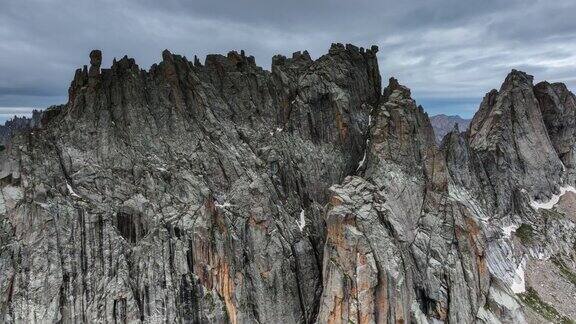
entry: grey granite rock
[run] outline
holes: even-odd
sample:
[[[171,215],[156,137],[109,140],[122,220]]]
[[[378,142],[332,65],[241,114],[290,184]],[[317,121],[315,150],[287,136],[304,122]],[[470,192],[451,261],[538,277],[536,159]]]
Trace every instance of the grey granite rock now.
[[[402,86],[392,78],[384,92],[386,100],[377,110],[369,138],[367,165],[364,178],[356,177],[346,179],[342,185],[332,187],[333,194],[327,216],[327,233],[324,264],[324,291],[319,314],[319,322],[354,323],[389,322],[426,322],[431,321],[472,322],[476,320],[476,313],[488,293],[489,273],[484,255],[485,241],[477,216],[465,206],[448,195],[448,177],[445,161],[436,146],[433,132],[427,115],[415,103],[406,87]]]
[[[253,58],[235,52],[208,56],[203,67],[165,50],[162,62],[145,72],[126,56],[98,74],[79,69],[71,85],[69,102],[61,112],[51,117],[46,127],[16,139],[12,148],[1,156],[11,168],[2,170],[6,184],[2,207],[2,274],[0,289],[5,297],[0,308],[5,321],[51,321],[74,322],[114,321],[255,322],[314,322],[322,289],[321,270],[325,231],[322,217],[330,186],[355,170],[362,153],[368,111],[379,101],[380,87],[375,52],[336,44],[326,55],[313,62],[307,55],[296,57],[309,62],[301,69],[291,69],[290,91],[283,82],[280,67],[270,73],[255,65]],[[99,65],[100,57],[92,54],[91,72]]]
[[[539,102],[543,119],[551,141],[558,154],[565,166],[573,169],[576,165],[575,154],[576,109],[576,97],[567,89],[566,85],[559,83],[540,82],[534,88],[535,94]]]
[[[495,208],[502,214],[515,212],[518,207],[514,205],[513,195],[521,188],[526,190],[537,199],[548,199],[561,182],[563,172],[563,166],[549,138],[534,91],[532,82],[533,77],[523,72],[513,70],[502,85],[500,91],[493,90],[485,96],[478,113],[474,117],[471,123],[469,135],[470,141],[470,147],[478,157],[489,179],[490,185],[495,194],[496,200]]]
[[[102,53],[92,51],[90,68],[78,69],[70,86],[68,104],[43,111],[39,124],[15,134],[0,158],[0,314],[3,322],[106,322],[259,323],[524,322],[526,315],[524,268],[528,260],[558,258],[571,270],[576,228],[568,201],[557,210],[537,207],[571,182],[560,161],[570,170],[572,97],[559,86],[532,86],[531,77],[518,71],[510,74],[501,89],[487,95],[468,132],[453,129],[438,148],[428,114],[410,97],[410,90],[393,78],[382,91],[375,46],[368,49],[334,43],[327,54],[313,60],[306,51],[273,58],[271,71],[262,70],[244,51],[208,56],[204,62],[163,51],[163,60],[145,72],[128,56],[115,61],[110,68],[101,68]]]
[[[42,117],[46,111],[34,109],[32,112],[30,117],[21,117],[15,116],[11,119],[6,121],[4,125],[0,125],[0,145],[5,147],[10,145],[12,137],[16,134],[22,132],[28,132],[36,128],[41,127],[42,123]],[[54,109],[56,107],[51,107],[46,110]]]

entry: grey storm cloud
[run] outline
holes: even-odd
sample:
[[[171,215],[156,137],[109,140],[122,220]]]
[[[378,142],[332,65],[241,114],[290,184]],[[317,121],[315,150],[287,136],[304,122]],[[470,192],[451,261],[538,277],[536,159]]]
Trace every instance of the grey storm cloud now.
[[[13,107],[44,107],[66,101],[67,89],[75,69],[87,63],[89,51],[94,48],[103,49],[105,65],[109,65],[114,57],[131,56],[143,69],[160,60],[162,50],[166,48],[189,57],[242,49],[255,56],[259,65],[269,69],[272,55],[307,49],[315,58],[325,53],[332,42],[353,43],[359,46],[380,45],[379,61],[383,79],[394,76],[413,90],[414,97],[432,114],[441,112],[471,117],[484,93],[498,86],[512,67],[535,75],[536,80],[563,81],[573,89],[576,85],[576,20],[572,18],[576,9],[576,0],[511,0],[507,1],[429,0],[402,1],[362,0],[353,1],[333,0],[302,1],[246,0],[242,1],[124,0],[85,1],[81,0],[1,0],[0,8],[0,120],[15,111]]]

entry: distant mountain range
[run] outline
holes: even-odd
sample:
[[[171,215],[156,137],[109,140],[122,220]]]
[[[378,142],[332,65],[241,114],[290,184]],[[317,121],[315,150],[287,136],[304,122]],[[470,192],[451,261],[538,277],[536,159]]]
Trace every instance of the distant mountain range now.
[[[16,131],[25,130],[40,126],[40,121],[42,113],[41,110],[33,110],[31,118],[26,117],[22,117],[14,116],[14,118],[6,121],[4,125],[0,125],[0,145],[4,146],[8,145],[11,137]]]
[[[440,114],[430,117],[430,121],[432,125],[435,135],[436,142],[439,143],[441,142],[444,136],[453,130],[455,124],[459,125],[459,131],[465,131],[468,127],[472,119],[465,119],[457,115],[450,115]]]

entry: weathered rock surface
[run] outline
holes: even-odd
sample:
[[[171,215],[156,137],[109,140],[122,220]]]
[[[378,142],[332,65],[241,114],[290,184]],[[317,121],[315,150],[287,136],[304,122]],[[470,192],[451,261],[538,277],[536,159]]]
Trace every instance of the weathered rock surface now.
[[[33,110],[31,118],[23,117],[19,117],[15,116],[11,119],[5,122],[4,125],[0,125],[0,145],[5,147],[10,145],[11,140],[12,136],[19,132],[24,131],[29,131],[35,128],[41,127],[41,121],[44,111],[38,110]]]
[[[70,100],[65,109],[40,130],[18,138],[9,153],[3,155],[5,187],[2,222],[6,234],[2,240],[2,314],[5,321],[135,321],[294,322],[314,322],[321,292],[321,272],[324,231],[322,216],[329,186],[355,170],[362,153],[368,113],[380,98],[380,83],[375,51],[334,44],[329,53],[299,70],[292,67],[296,62],[287,61],[272,71],[289,70],[291,91],[286,91],[280,72],[267,72],[255,65],[253,58],[231,51],[228,56],[210,55],[203,66],[193,65],[184,58],[165,51],[161,63],[144,72],[130,59],[125,57],[99,73],[78,70],[70,88]],[[97,68],[100,57],[95,57],[91,66]]]
[[[128,56],[114,62],[110,68],[101,68],[102,52],[92,51],[89,66],[76,70],[66,105],[43,112],[39,126],[14,136],[6,150],[0,153],[0,316],[4,322],[32,322],[337,323],[522,322],[543,316],[526,302],[525,266],[532,260],[561,260],[565,271],[550,271],[556,275],[574,270],[575,222],[559,193],[570,192],[571,154],[573,95],[558,86],[533,85],[530,75],[512,71],[500,90],[488,93],[468,132],[453,129],[438,148],[430,119],[410,96],[410,90],[392,78],[382,91],[375,46],[368,49],[334,43],[327,54],[314,61],[307,52],[295,52],[292,57],[274,56],[270,73],[256,65],[254,57],[233,51],[225,55],[209,55],[203,63],[164,51],[162,62],[144,71]],[[557,196],[563,207],[549,209],[546,200]],[[573,316],[568,305],[556,305],[562,316]]]
[[[488,297],[487,308],[501,320],[538,322],[537,318],[542,318],[542,308],[526,302],[526,295],[533,291],[532,282],[525,278],[527,264],[547,262],[552,258],[563,260],[569,269],[574,267],[575,245],[573,209],[556,209],[556,202],[565,201],[570,195],[574,183],[572,166],[563,166],[561,153],[553,145],[561,140],[552,140],[555,128],[543,118],[543,112],[553,108],[543,106],[547,102],[542,99],[542,84],[532,87],[532,77],[522,72],[512,71],[499,91],[493,90],[486,95],[467,133],[462,134],[457,129],[446,136],[441,145],[450,173],[452,195],[466,204],[480,215],[488,241],[487,246],[487,259],[491,277],[491,286]],[[563,300],[549,307],[561,309],[571,309],[571,301]],[[494,322],[492,315],[484,313],[481,317]],[[571,94],[565,93],[566,99]]]
[[[496,199],[494,207],[501,213],[510,213],[516,211],[514,195],[521,188],[526,190],[532,195],[539,199],[548,199],[551,194],[560,183],[563,172],[563,166],[550,140],[532,84],[533,77],[523,72],[513,70],[507,77],[499,91],[494,90],[486,95],[477,113],[471,122],[469,136],[471,148],[479,158],[491,185],[487,190],[493,190]]]
[[[534,88],[535,94],[539,102],[542,115],[551,141],[557,153],[566,167],[573,168],[576,166],[575,156],[576,134],[576,96],[570,92],[564,84],[560,83],[539,82]]]
[[[333,194],[327,216],[327,234],[324,267],[324,291],[319,316],[319,322],[345,323],[350,321],[363,323],[378,322],[425,322],[429,319],[454,322],[474,322],[479,306],[484,304],[489,285],[489,276],[485,255],[485,239],[475,216],[466,206],[450,198],[448,194],[448,176],[444,159],[435,145],[434,135],[427,115],[411,100],[409,90],[393,79],[384,91],[386,101],[378,109],[369,139],[367,166],[364,178],[348,178],[343,185],[332,187]],[[459,296],[456,300],[450,296]]]

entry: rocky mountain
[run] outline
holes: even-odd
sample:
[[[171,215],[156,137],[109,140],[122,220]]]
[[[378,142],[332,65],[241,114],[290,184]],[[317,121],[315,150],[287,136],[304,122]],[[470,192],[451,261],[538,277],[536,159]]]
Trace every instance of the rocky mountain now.
[[[435,134],[436,142],[439,144],[445,136],[447,134],[452,131],[455,125],[458,124],[459,129],[462,131],[466,131],[471,121],[470,119],[464,119],[457,115],[452,115],[438,114],[430,117],[430,121],[432,125]]]
[[[563,85],[533,84],[530,75],[513,70],[500,89],[487,94],[466,133],[454,127],[438,146],[429,116],[411,97],[410,90],[392,77],[382,90],[375,45],[368,49],[334,43],[327,54],[314,61],[306,51],[273,58],[271,72],[261,68],[245,52],[207,56],[204,63],[164,51],[162,62],[144,71],[128,56],[114,62],[110,68],[101,70],[102,52],[92,51],[89,65],[76,71],[66,104],[43,113],[41,126],[15,135],[10,146],[0,154],[0,297],[0,316],[4,322],[342,323],[435,323],[562,322],[576,319],[573,297],[576,292],[576,193],[572,160],[575,98]]]
[[[16,132],[24,131],[28,131],[34,128],[41,127],[41,121],[42,111],[38,110],[33,110],[31,118],[14,116],[15,117],[7,121],[6,121],[4,125],[0,125],[0,145],[5,147],[9,144],[12,137]]]

